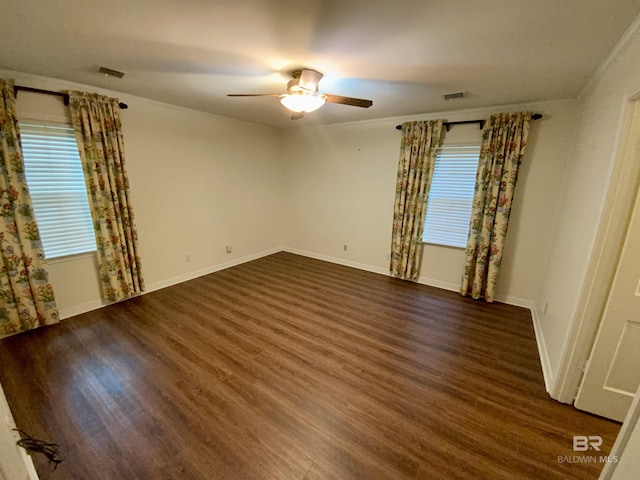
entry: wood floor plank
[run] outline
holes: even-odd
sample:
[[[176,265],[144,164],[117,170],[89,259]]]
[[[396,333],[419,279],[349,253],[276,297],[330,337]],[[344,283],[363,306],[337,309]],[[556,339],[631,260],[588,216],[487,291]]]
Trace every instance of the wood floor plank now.
[[[555,402],[545,392],[530,315],[524,308],[473,301],[457,294],[286,253],[279,253],[73,318],[55,325],[0,340],[0,379],[18,426],[32,435],[59,443],[64,462],[51,473],[45,459],[34,457],[41,478],[62,479],[310,480],[491,479],[597,479],[602,463],[558,463],[558,456],[586,455],[572,451],[572,435],[601,435],[604,441],[601,456],[609,453],[620,425]]]

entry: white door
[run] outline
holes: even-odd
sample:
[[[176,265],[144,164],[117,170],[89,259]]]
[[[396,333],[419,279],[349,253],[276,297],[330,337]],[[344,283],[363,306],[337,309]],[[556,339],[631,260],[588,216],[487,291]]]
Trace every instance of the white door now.
[[[619,421],[623,421],[640,383],[640,193],[638,194],[629,227],[611,289],[595,341],[575,403],[577,408]],[[640,148],[638,143],[635,148]]]

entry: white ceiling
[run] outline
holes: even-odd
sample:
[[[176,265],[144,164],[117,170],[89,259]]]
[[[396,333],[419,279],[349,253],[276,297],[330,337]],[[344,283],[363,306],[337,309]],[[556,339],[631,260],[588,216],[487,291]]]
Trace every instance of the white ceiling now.
[[[147,0],[14,0],[4,8],[0,17],[0,67],[84,83],[235,118],[281,127],[349,121],[551,99],[575,98],[640,11],[640,0]],[[227,98],[226,93],[284,93],[290,72],[299,67],[311,67],[326,74],[320,84],[320,92],[371,99],[375,104],[369,109],[330,104],[294,123],[275,97]],[[123,79],[107,78],[96,72],[100,65],[128,72]],[[441,95],[464,90],[468,98],[445,102]]]

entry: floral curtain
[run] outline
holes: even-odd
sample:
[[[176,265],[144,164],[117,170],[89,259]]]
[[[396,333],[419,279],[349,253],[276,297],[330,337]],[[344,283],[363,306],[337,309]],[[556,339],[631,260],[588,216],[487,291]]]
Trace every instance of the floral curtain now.
[[[125,165],[124,145],[117,99],[82,92],[72,91],[70,95],[70,109],[80,156],[81,157],[96,237],[97,253],[103,298],[105,302],[114,302],[131,297],[142,292],[144,288],[134,217]]]
[[[38,229],[34,215],[25,175],[15,108],[15,99],[12,81],[0,80],[0,217],[0,255],[2,263],[0,263],[0,335],[8,335],[59,322],[59,316],[52,287],[49,281]]]
[[[422,240],[425,218],[427,198],[433,176],[436,154],[441,141],[443,121],[439,120],[406,122],[402,126],[402,137],[398,167],[392,235],[390,271],[393,276],[414,281],[418,279],[422,249]]]
[[[476,299],[482,298],[491,303],[494,299],[495,289],[501,262],[515,187],[528,136],[531,114],[526,113],[500,114],[492,115],[484,125],[482,142],[474,194],[468,241],[466,248],[466,261],[460,293]]]

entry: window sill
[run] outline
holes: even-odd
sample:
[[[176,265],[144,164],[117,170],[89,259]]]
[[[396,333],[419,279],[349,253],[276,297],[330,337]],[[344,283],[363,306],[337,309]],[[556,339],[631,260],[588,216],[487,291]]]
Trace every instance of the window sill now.
[[[440,247],[449,248],[451,249],[464,250],[466,249],[466,246],[459,246],[443,244],[434,243],[428,242],[424,242],[423,240],[422,244],[425,245]]]

